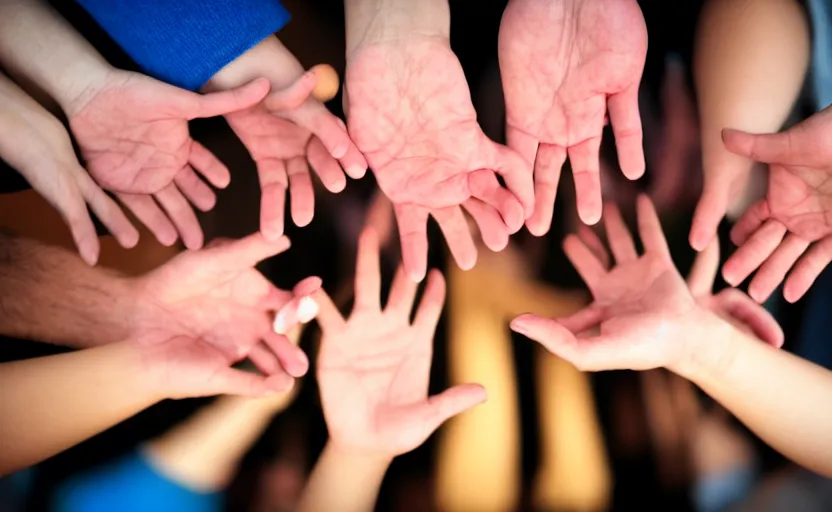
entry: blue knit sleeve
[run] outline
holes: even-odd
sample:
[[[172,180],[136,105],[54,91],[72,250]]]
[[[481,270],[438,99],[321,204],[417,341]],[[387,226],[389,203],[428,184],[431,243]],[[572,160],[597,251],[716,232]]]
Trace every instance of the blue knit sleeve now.
[[[290,15],[278,0],[77,0],[97,22],[147,74],[186,89],[196,90],[206,82],[218,71],[267,37],[283,28],[290,19]]]

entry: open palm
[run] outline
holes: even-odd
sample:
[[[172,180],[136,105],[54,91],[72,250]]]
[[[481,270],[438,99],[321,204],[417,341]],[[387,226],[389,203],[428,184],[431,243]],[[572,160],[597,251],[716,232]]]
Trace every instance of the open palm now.
[[[311,320],[308,313],[300,309],[303,300],[315,293],[322,283],[318,277],[307,278],[296,286],[293,292],[278,289],[254,268],[258,262],[288,249],[289,241],[284,237],[271,243],[258,233],[240,240],[218,243],[200,251],[183,253],[153,272],[139,278],[135,285],[139,291],[138,306],[140,313],[135,321],[132,337],[145,344],[155,344],[177,336],[184,336],[207,343],[223,355],[226,363],[237,361],[247,356],[265,373],[271,374],[283,371],[295,377],[304,375],[308,368],[308,361],[304,353],[283,335],[275,332],[272,318],[275,314],[282,319],[284,333],[298,323]]]
[[[427,221],[430,214],[436,219],[458,264],[467,270],[476,263],[476,250],[460,206],[466,209],[476,221],[485,240],[493,250],[503,249],[496,243],[506,239],[500,231],[516,232],[522,225],[526,212],[530,214],[534,202],[532,180],[526,165],[519,155],[487,138],[478,124],[463,71],[447,40],[426,37],[407,40],[378,43],[360,48],[349,56],[346,77],[346,100],[348,127],[351,136],[365,156],[382,190],[394,203],[402,244],[404,266],[413,278],[423,279],[427,266]],[[499,185],[496,173],[504,178],[510,192]]]
[[[638,89],[646,57],[647,37],[644,20],[636,0],[511,0],[504,12],[499,35],[499,59],[506,105],[508,144],[534,166],[535,211],[526,224],[533,234],[544,235],[550,227],[560,172],[568,153],[574,177],[579,217],[586,223],[593,224],[600,220],[602,204],[600,180],[599,153],[603,128],[607,111],[615,134],[620,166],[626,177],[635,179],[641,176],[645,168],[638,103]]]
[[[268,81],[259,79],[232,91],[200,95],[168,85],[138,73],[117,71],[67,113],[72,131],[77,141],[89,172],[99,185],[112,192],[145,224],[163,244],[170,245],[177,239],[177,230],[188,248],[199,248],[203,242],[203,235],[189,201],[203,211],[211,209],[216,201],[215,193],[196,173],[197,171],[215,187],[226,187],[230,180],[229,170],[211,152],[190,137],[188,123],[191,119],[221,115],[248,107],[261,101],[268,92]]]
[[[386,307],[382,310],[380,302],[381,285],[378,237],[374,231],[366,230],[360,237],[355,282],[355,300],[352,314],[346,321],[325,294],[319,294],[320,311],[318,318],[323,334],[318,366],[318,376],[324,413],[332,442],[342,447],[385,456],[394,456],[414,449],[427,439],[445,420],[485,400],[485,390],[479,385],[456,386],[437,396],[428,397],[433,337],[443,306],[445,289],[444,280],[439,272],[431,272],[421,303],[411,324],[410,316],[418,286],[400,269],[393,283]]]
[[[785,299],[793,302],[801,298],[832,259],[832,142],[832,105],[789,130],[779,134],[755,135],[726,129],[723,136],[727,148],[735,153],[769,164],[769,182],[766,197],[753,205],[745,212],[734,227],[731,234],[732,241],[740,247],[725,264],[723,271],[726,281],[735,286],[760,267],[749,287],[749,292],[754,299],[763,302],[790,273],[784,288]]]

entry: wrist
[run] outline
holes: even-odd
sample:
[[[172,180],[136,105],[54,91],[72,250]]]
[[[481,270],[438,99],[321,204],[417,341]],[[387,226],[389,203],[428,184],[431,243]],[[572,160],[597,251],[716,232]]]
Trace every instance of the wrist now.
[[[684,354],[677,363],[668,366],[667,369],[688,380],[696,383],[710,375],[723,374],[732,363],[735,357],[735,337],[739,332],[728,322],[709,310],[697,306],[693,324],[697,326],[696,333],[699,333],[695,339],[684,340]]]
[[[65,114],[70,119],[83,110],[91,100],[110,84],[126,79],[129,73],[114,68],[103,60],[91,59],[91,61],[79,63],[77,67],[68,69],[63,73],[57,74],[51,93]]]
[[[355,447],[347,445],[334,441],[330,438],[327,443],[324,451],[329,457],[338,459],[351,467],[354,467],[356,471],[366,475],[377,474],[383,475],[394,459],[393,455],[380,452],[371,451],[364,448]]]
[[[291,84],[305,72],[304,68],[291,52],[280,42],[276,36],[270,35],[216,73],[202,88],[202,92],[211,92],[231,89],[245,84],[255,79],[263,77],[269,80],[272,91],[284,88]]]
[[[346,39],[347,59],[362,47],[375,44],[407,40],[417,38],[434,38],[449,41],[450,33],[450,12],[448,0],[421,0],[417,2],[410,0],[346,0]]]

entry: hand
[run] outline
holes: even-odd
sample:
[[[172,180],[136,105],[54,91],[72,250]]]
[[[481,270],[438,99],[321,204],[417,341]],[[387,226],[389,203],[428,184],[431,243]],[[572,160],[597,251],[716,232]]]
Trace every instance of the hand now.
[[[385,309],[381,309],[380,298],[381,285],[378,238],[374,231],[366,230],[360,237],[356,268],[354,308],[346,321],[326,295],[320,292],[318,300],[320,308],[318,319],[323,335],[318,364],[318,377],[322,404],[332,444],[343,450],[384,457],[391,457],[410,451],[422,443],[447,419],[486,400],[485,390],[480,385],[465,385],[454,387],[435,397],[427,396],[432,355],[432,338],[442,310],[445,290],[444,280],[439,272],[432,272],[412,325],[410,315],[418,286],[400,269],[392,285]]]
[[[193,249],[201,247],[203,240],[202,231],[188,201],[204,212],[214,207],[216,195],[196,174],[195,169],[214,186],[222,188],[228,185],[230,177],[227,167],[204,147],[190,137],[187,123],[190,119],[216,116],[246,108],[261,101],[268,92],[268,82],[259,79],[232,91],[202,95],[179,89],[137,73],[114,71],[109,74],[107,79],[79,99],[67,112],[71,128],[91,176],[104,188],[113,192],[154,234],[161,243],[171,246],[176,240],[178,231],[186,247]],[[167,218],[154,199],[166,210]]]
[[[4,103],[0,110],[0,156],[21,173],[33,188],[45,198],[61,215],[68,226],[79,253],[88,264],[93,265],[97,262],[100,251],[100,245],[97,233],[87,208],[87,204],[123,247],[134,247],[140,235],[115,202],[94,183],[87,173],[78,163],[67,132],[58,120],[9,80],[0,73],[0,97]]]
[[[569,258],[587,284],[595,300],[591,305],[570,317],[561,319],[547,319],[524,314],[512,321],[512,329],[541,343],[549,350],[584,370],[630,369],[641,370],[664,367],[672,370],[689,362],[711,340],[719,340],[718,332],[732,328],[711,312],[723,310],[743,321],[750,317],[747,306],[736,307],[735,298],[710,298],[703,285],[708,280],[707,265],[700,260],[699,269],[693,272],[691,282],[698,295],[694,297],[674,266],[653,205],[644,195],[638,198],[638,226],[645,253],[639,257],[632,239],[616,208],[610,206],[605,213],[605,224],[611,250],[617,265],[610,270],[604,263],[605,253],[597,257],[598,245],[570,236],[565,240],[564,247]],[[600,334],[595,336],[577,335],[600,324]],[[757,307],[751,313],[761,318],[766,315]],[[782,343],[782,332],[779,341],[766,335],[772,344]],[[754,327],[762,323],[753,317],[749,323]]]
[[[726,281],[735,286],[742,282],[752,271],[760,267],[749,287],[749,294],[759,302],[763,302],[785,278],[784,297],[792,303],[800,299],[832,259],[832,156],[832,105],[781,134],[756,135],[730,130],[723,131],[723,138],[727,148],[734,153],[769,164],[769,182],[766,197],[750,207],[732,229],[731,239],[739,248],[724,265],[723,274]]]
[[[427,269],[427,221],[430,214],[438,223],[459,266],[465,270],[474,266],[477,253],[460,207],[465,208],[478,224],[486,245],[493,250],[501,250],[508,243],[508,235],[521,227],[526,214],[532,211],[534,200],[532,180],[526,164],[516,153],[488,139],[478,125],[462,69],[445,38],[415,37],[410,39],[377,43],[358,48],[349,56],[346,75],[345,104],[350,135],[366,157],[382,190],[394,204],[402,246],[403,264],[411,278],[421,281]],[[500,186],[495,172],[504,178],[511,193]]]
[[[247,357],[264,373],[273,374],[283,371],[294,377],[305,375],[309,362],[302,350],[286,338],[285,334],[298,324],[310,321],[316,315],[317,307],[311,297],[320,286],[320,279],[312,276],[300,282],[291,293],[278,289],[253,268],[258,262],[289,249],[289,241],[285,236],[274,242],[268,241],[259,233],[235,241],[222,241],[199,251],[182,253],[158,269],[138,279],[137,313],[130,338],[149,346],[179,336],[202,340],[223,355],[227,364]]]
[[[601,218],[602,200],[599,172],[599,150],[607,110],[615,134],[620,166],[624,175],[631,179],[639,178],[645,169],[638,101],[638,89],[646,57],[647,35],[643,16],[635,0],[512,0],[504,11],[499,36],[499,57],[506,107],[508,144],[534,165],[535,205],[534,214],[525,222],[531,233],[539,236],[545,234],[551,225],[553,209],[561,168],[568,154],[573,172],[579,217],[587,224],[595,224]]]
[[[281,373],[266,376],[229,367],[230,363],[221,350],[202,339],[180,336],[152,345],[139,348],[141,366],[147,374],[147,381],[152,382],[159,391],[160,399],[176,399],[230,394],[250,397],[283,396],[293,388],[294,380],[291,376]]]

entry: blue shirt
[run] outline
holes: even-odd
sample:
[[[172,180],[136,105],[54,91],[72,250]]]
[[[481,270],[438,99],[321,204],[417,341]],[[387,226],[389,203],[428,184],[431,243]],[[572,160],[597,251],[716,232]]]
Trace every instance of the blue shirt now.
[[[270,35],[278,31],[288,23],[290,16],[278,0],[76,0],[146,73],[166,82],[186,89],[195,90],[202,86],[218,71]]]

